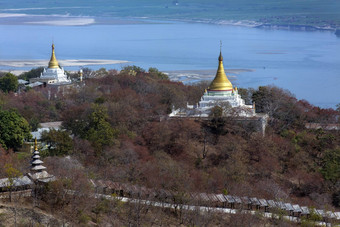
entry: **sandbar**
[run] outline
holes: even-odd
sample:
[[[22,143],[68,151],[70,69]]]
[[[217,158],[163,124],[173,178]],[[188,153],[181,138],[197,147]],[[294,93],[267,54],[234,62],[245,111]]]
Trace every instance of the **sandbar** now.
[[[127,63],[130,61],[120,60],[107,60],[87,59],[80,59],[76,60],[58,60],[59,64],[63,67],[72,66],[82,66],[99,65],[103,65],[120,64]],[[15,68],[26,67],[43,67],[47,66],[49,61],[47,60],[0,60],[0,66],[15,67]]]
[[[147,21],[147,18],[125,18],[103,17],[81,16],[75,16],[67,14],[40,15],[29,14],[19,13],[3,13],[2,14],[0,10],[0,25],[37,25],[60,26],[87,26],[96,24],[115,25],[137,24],[156,23],[162,23],[160,22],[155,22]]]
[[[201,81],[210,81],[214,78],[216,73],[216,69],[212,69],[210,70],[185,70],[165,71],[165,72],[168,76],[170,80],[175,81],[179,81],[187,84],[194,83]],[[255,70],[251,69],[225,69],[225,71],[229,79],[229,80],[234,81],[236,80],[236,75],[241,73],[244,72],[252,72]]]

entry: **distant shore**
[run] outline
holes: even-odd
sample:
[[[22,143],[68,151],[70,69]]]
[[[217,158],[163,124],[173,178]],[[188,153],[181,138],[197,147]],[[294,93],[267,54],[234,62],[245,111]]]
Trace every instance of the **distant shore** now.
[[[178,21],[196,23],[203,23],[210,24],[223,25],[238,26],[254,28],[273,29],[282,30],[303,31],[336,31],[338,27],[336,27],[326,24],[322,26],[300,25],[292,24],[275,24],[265,23],[249,20],[216,20],[208,19],[204,20],[200,19],[187,20],[183,19],[173,19],[173,21]]]

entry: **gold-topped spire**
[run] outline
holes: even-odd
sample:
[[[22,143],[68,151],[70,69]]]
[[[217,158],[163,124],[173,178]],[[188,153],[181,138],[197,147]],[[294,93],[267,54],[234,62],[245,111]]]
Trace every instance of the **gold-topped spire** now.
[[[34,150],[37,151],[38,150],[37,143],[37,138],[35,137]]]
[[[51,58],[49,62],[48,68],[58,68],[59,66],[58,62],[55,56],[54,45],[53,43],[52,46],[52,51]]]
[[[222,42],[220,39],[220,54],[218,59],[220,60],[218,61],[223,61],[222,50]]]
[[[219,64],[217,72],[215,77],[209,87],[209,90],[222,91],[229,90],[233,90],[233,87],[231,83],[227,77],[225,71],[224,72],[223,59],[222,52],[220,49],[220,54],[218,60],[219,60]]]

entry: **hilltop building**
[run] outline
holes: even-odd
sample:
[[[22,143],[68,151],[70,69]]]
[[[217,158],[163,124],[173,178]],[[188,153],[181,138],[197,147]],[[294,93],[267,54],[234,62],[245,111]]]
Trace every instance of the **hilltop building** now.
[[[187,105],[187,109],[181,109],[173,110],[169,117],[209,117],[212,107],[218,106],[222,108],[224,116],[233,115],[244,117],[252,117],[256,116],[255,111],[255,105],[246,105],[245,102],[238,93],[237,87],[233,87],[232,83],[229,80],[224,70],[222,52],[220,51],[218,68],[214,79],[211,83],[209,87],[205,91],[201,99],[197,105]]]
[[[44,70],[41,74],[39,78],[32,78],[29,83],[39,82],[45,84],[61,85],[66,84],[70,84],[71,80],[67,78],[67,75],[66,75],[64,70],[59,64],[56,58],[55,53],[55,48],[53,43],[52,46],[52,52],[50,60],[48,66],[48,68],[44,68]]]

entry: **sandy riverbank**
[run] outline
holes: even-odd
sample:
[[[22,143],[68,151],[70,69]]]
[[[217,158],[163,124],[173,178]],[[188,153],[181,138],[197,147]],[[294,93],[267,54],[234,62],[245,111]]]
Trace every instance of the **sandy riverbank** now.
[[[104,17],[82,16],[75,16],[67,14],[63,15],[64,14],[44,15],[38,15],[19,13],[0,13],[0,25],[38,25],[61,26],[86,26],[90,25],[99,24],[104,25],[102,24],[120,25],[133,24],[156,23],[144,20],[148,18],[122,18]]]
[[[202,19],[183,19],[169,18],[147,17],[130,17],[123,18],[88,16],[78,16],[67,14],[60,14],[44,15],[34,14],[16,13],[6,10],[0,10],[0,25],[38,25],[61,26],[85,26],[98,24],[101,25],[114,25],[137,24],[160,23],[165,23],[165,21],[173,21],[195,23],[201,23],[222,25],[233,26],[237,26],[268,29],[289,30],[301,30],[305,31],[328,30],[335,31],[337,27],[327,24],[319,26],[304,25],[284,24],[272,24],[249,20],[224,20]]]
[[[28,68],[45,67],[47,66],[49,61],[47,60],[0,60],[0,66],[5,69],[0,70],[0,72],[10,72],[16,75],[19,75],[24,72],[28,71],[29,70],[19,69],[22,68]],[[60,65],[63,67],[70,67],[75,66],[82,67],[100,65],[105,65],[124,64],[129,63],[129,61],[119,60],[106,60],[84,59],[80,59],[78,60],[58,60]]]
[[[120,60],[105,60],[85,59],[80,59],[78,60],[58,60],[59,64],[63,67],[72,66],[83,66],[104,65],[119,64],[128,63],[128,61]],[[46,67],[48,64],[49,60],[0,60],[0,66],[13,67],[17,68],[26,67],[33,67],[31,68],[38,67]]]
[[[216,69],[211,69],[213,70],[187,70],[167,71],[163,72],[166,73],[172,81],[180,81],[187,84],[194,83],[201,81],[210,81],[214,78],[216,73]],[[231,81],[235,81],[238,74],[242,73],[243,72],[251,72],[255,70],[249,69],[229,69],[225,71],[228,77]]]
[[[182,82],[186,84],[195,83],[201,81],[210,81],[214,78],[216,73],[216,69],[211,69],[213,70],[184,70],[168,71],[164,71],[169,77],[170,80],[175,81]],[[245,72],[251,72],[255,70],[247,69],[227,69],[229,70],[225,70],[228,77],[230,81],[234,81],[237,79],[237,75],[240,73]],[[14,69],[10,69],[12,70],[0,70],[0,72],[10,72],[14,74],[15,75],[19,75],[28,70]],[[68,64],[72,64],[72,62],[77,60],[68,60],[70,63]],[[118,63],[127,63],[127,61],[121,61]],[[44,65],[40,65],[42,66],[46,66],[46,64]],[[0,63],[1,65],[1,60]],[[76,65],[71,65],[74,66]],[[39,66],[34,66],[37,67]]]

